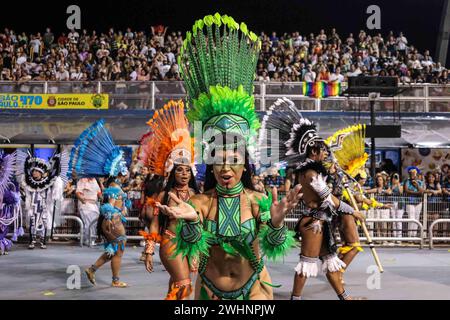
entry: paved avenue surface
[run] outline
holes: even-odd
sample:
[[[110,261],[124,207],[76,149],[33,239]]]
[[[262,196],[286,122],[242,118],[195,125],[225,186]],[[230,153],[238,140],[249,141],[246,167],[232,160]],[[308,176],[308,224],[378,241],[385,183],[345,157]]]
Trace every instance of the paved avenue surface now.
[[[32,251],[28,250],[25,245],[20,244],[13,246],[13,250],[8,256],[0,256],[0,299],[43,299],[47,300],[74,299],[90,300],[97,299],[103,300],[112,299],[147,299],[160,300],[166,295],[168,274],[160,263],[158,255],[155,255],[155,271],[151,274],[146,272],[143,264],[139,259],[142,248],[129,245],[126,249],[122,266],[121,279],[129,284],[130,288],[110,288],[111,274],[109,263],[97,272],[97,286],[93,287],[87,280],[83,270],[97,259],[101,253],[100,247],[92,248],[61,244],[49,244],[47,250],[43,250],[38,247]],[[377,282],[373,272],[374,261],[369,249],[365,248],[364,252],[359,254],[346,274],[347,291],[355,296],[365,297],[370,300],[391,299],[397,300],[420,299],[450,299],[450,255],[449,248],[437,248],[433,250],[413,248],[377,248],[378,252],[385,270],[379,281],[380,289],[369,289],[367,283],[373,287]],[[274,284],[281,284],[282,288],[274,288],[275,299],[289,300],[293,280],[294,268],[298,261],[298,252],[292,251],[282,263],[267,263]],[[337,298],[322,273],[317,278],[308,280],[304,293],[304,300],[333,300]],[[81,289],[69,290],[66,285],[69,275],[66,271],[69,265],[80,265],[82,272]]]

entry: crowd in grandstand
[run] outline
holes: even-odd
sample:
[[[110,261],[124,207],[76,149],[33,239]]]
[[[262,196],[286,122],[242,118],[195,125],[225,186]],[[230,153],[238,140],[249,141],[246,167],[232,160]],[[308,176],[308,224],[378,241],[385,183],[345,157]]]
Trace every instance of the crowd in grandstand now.
[[[0,80],[23,81],[89,81],[93,80],[116,81],[180,80],[179,68],[177,64],[177,57],[183,42],[182,32],[170,32],[165,26],[154,26],[147,32],[128,29],[124,32],[111,29],[105,33],[83,30],[79,32],[74,30],[56,36],[48,27],[44,33],[26,34],[16,34],[14,30],[6,29],[0,33]],[[362,30],[356,35],[340,36],[334,28],[330,30],[322,30],[317,34],[304,35],[299,32],[285,33],[279,37],[275,31],[269,34],[261,32],[262,48],[257,67],[257,81],[344,81],[348,76],[369,75],[384,75],[395,76],[403,83],[449,83],[448,70],[438,62],[434,62],[428,50],[421,52],[409,42],[403,32],[396,35],[391,31],[384,37],[379,33],[371,35]]]

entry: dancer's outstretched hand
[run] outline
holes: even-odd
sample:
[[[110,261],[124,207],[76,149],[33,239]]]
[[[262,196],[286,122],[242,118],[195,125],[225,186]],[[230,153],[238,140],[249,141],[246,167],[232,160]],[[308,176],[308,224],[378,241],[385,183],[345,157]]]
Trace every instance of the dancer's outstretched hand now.
[[[178,205],[171,207],[166,205],[162,205],[157,201],[156,206],[160,209],[161,213],[165,214],[171,217],[178,219],[184,219],[188,221],[196,221],[198,216],[194,208],[182,200],[177,197],[174,193],[170,192],[169,193],[170,198]]]
[[[145,266],[147,271],[150,273],[153,272],[153,256],[150,254],[146,254]]]
[[[275,227],[281,226],[283,222],[285,217],[292,209],[296,207],[303,196],[301,192],[301,185],[299,184],[288,192],[286,196],[280,201],[278,201],[278,195],[277,188],[272,188],[272,194],[273,202],[270,210],[271,214],[272,225]]]

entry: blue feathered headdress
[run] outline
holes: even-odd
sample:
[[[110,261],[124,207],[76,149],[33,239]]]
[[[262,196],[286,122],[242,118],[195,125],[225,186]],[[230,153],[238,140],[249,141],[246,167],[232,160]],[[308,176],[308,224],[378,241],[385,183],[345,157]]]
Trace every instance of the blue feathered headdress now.
[[[109,176],[116,177],[119,173],[126,174],[127,172],[126,163],[123,158],[123,153],[118,146],[115,145],[111,135],[105,126],[104,120],[102,119],[93,124],[82,133],[75,142],[71,152],[70,158],[68,175],[72,177],[72,172],[75,172],[78,178],[89,177],[94,177]]]

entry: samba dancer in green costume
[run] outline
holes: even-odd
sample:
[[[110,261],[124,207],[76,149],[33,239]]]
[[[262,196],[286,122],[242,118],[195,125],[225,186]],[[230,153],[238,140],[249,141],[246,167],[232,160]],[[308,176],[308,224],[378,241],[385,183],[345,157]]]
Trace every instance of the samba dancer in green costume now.
[[[296,206],[301,197],[300,187],[295,188],[282,200],[273,202],[263,194],[254,190],[251,181],[252,169],[250,163],[256,139],[256,134],[260,124],[254,107],[253,84],[260,43],[256,35],[248,30],[244,23],[238,24],[231,17],[214,14],[196,22],[192,33],[188,32],[181,53],[179,63],[188,93],[189,111],[186,116],[191,122],[202,121],[204,155],[203,159],[207,164],[204,194],[194,195],[187,204],[173,194],[169,195],[179,206],[173,207],[158,205],[162,212],[178,219],[176,240],[177,248],[175,253],[200,258],[199,274],[195,295],[195,299],[273,299],[271,280],[263,261],[264,256],[274,259],[283,256],[287,250],[295,245],[294,235],[283,223],[286,214]],[[278,199],[275,194],[271,198]]]

